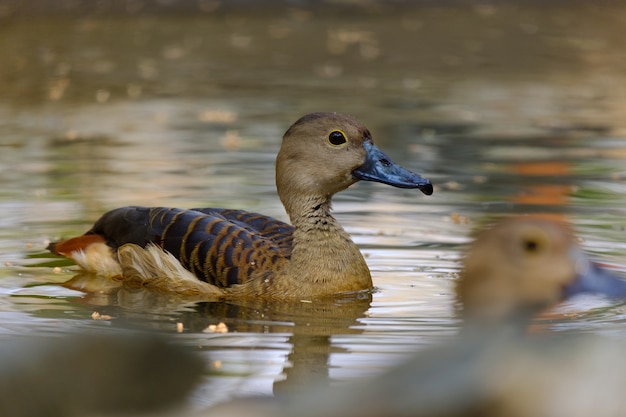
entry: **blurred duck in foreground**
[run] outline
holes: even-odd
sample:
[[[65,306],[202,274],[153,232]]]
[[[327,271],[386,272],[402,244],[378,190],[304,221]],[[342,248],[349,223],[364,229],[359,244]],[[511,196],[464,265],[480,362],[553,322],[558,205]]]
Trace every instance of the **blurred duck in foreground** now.
[[[370,272],[359,249],[331,214],[331,197],[360,180],[379,182],[402,188],[417,188],[428,196],[434,191],[430,181],[399,166],[376,147],[367,128],[351,117],[335,113],[314,113],[301,117],[285,133],[276,161],[276,184],[278,193],[291,221],[291,225],[261,214],[220,208],[178,209],[158,207],[122,207],[106,213],[82,236],[51,244],[48,249],[56,254],[69,257],[87,271],[133,286],[147,287],[161,291],[210,298],[304,299],[372,289]]]
[[[164,412],[180,411],[185,399],[204,376],[204,362],[192,349],[174,345],[171,340],[153,335],[98,333],[85,331],[60,337],[44,336],[14,336],[9,340],[3,340],[0,349],[0,415],[15,417],[49,416],[56,417],[116,416],[160,415]]]
[[[626,294],[626,281],[616,277],[590,260],[580,247],[574,234],[566,223],[538,215],[509,218],[482,232],[467,251],[461,275],[455,288],[458,304],[465,321],[477,321],[479,325],[491,322],[505,323],[516,319],[526,321],[543,310],[553,306],[568,297],[582,293],[595,293],[615,298],[624,298]]]
[[[593,335],[585,336],[550,332],[530,336],[523,331],[535,314],[571,295],[588,292],[605,294],[610,297],[625,297],[626,283],[591,262],[577,244],[575,237],[566,225],[543,217],[529,216],[508,219],[485,231],[474,241],[465,258],[463,270],[456,289],[462,315],[466,321],[463,331],[449,343],[421,352],[404,364],[371,380],[339,387],[312,389],[303,396],[286,398],[276,402],[250,400],[230,403],[209,411],[205,416],[344,416],[365,417],[404,416],[567,417],[617,417],[626,415],[626,377],[625,344]]]

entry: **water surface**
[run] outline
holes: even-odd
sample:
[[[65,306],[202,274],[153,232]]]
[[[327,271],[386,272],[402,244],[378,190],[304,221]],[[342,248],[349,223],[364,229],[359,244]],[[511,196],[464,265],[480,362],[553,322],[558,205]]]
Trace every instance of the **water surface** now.
[[[454,335],[460,326],[453,309],[453,290],[462,251],[474,231],[494,217],[515,213],[547,212],[565,215],[574,225],[585,249],[611,267],[624,270],[624,160],[626,156],[626,56],[623,51],[625,6],[508,6],[417,6],[396,10],[392,7],[344,14],[296,7],[257,14],[242,10],[225,12],[101,14],[6,17],[0,29],[0,125],[0,339],[25,334],[62,334],[82,328],[157,330],[202,353],[213,372],[189,399],[189,407],[201,408],[236,396],[302,388],[311,377],[336,383],[375,374],[399,362],[410,353]],[[193,303],[141,293],[123,293],[113,297],[83,293],[60,286],[77,272],[70,265],[43,264],[49,258],[37,258],[49,241],[83,233],[102,212],[122,205],[205,206],[244,208],[288,220],[275,193],[273,163],[283,132],[300,116],[311,111],[339,111],[354,115],[369,127],[377,144],[399,163],[431,179],[436,187],[432,196],[377,184],[358,184],[335,198],[335,214],[364,252],[377,288],[371,299],[341,299],[326,303],[263,304]],[[565,307],[576,312],[548,324],[554,330],[603,333],[622,338],[625,330],[623,307],[607,300],[593,298],[572,301]],[[220,323],[227,325],[225,334],[208,329]]]

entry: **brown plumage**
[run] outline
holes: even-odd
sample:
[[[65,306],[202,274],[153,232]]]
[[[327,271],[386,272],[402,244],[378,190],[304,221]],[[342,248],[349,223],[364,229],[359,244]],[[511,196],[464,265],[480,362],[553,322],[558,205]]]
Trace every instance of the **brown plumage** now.
[[[349,236],[330,213],[332,196],[360,180],[375,181],[403,188],[417,188],[429,196],[434,189],[429,181],[395,164],[374,145],[369,131],[354,118],[336,113],[314,113],[302,117],[286,131],[276,162],[276,183],[279,196],[290,218],[291,225],[261,214],[237,210],[206,208],[189,210],[158,207],[122,207],[104,214],[85,235],[52,244],[49,248],[52,252],[69,257],[90,272],[117,277],[120,281],[167,291],[211,296],[297,299],[372,289],[371,275],[361,253]]]
[[[588,259],[579,246],[577,240],[570,227],[564,222],[542,215],[528,215],[508,218],[481,232],[466,253],[460,277],[456,284],[457,299],[465,318],[473,320],[502,322],[516,316],[529,317],[543,309],[554,305],[570,295],[582,292],[596,292],[611,296],[623,297],[626,292],[626,282],[614,277]]]

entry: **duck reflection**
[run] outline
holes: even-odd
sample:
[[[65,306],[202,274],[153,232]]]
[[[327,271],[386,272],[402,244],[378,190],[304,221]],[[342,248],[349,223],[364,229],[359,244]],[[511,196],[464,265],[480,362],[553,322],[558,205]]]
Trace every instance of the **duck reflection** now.
[[[330,382],[330,358],[334,354],[347,352],[346,348],[333,344],[333,335],[360,334],[362,330],[359,320],[365,317],[371,303],[371,293],[360,293],[336,298],[311,301],[274,303],[259,301],[242,303],[218,302],[199,303],[194,313],[183,313],[181,318],[191,331],[200,331],[206,328],[208,323],[213,323],[217,320],[224,322],[228,327],[229,331],[259,333],[283,333],[290,334],[288,341],[290,348],[283,374],[274,383],[274,394],[306,390],[312,382],[320,384]]]
[[[136,328],[149,327],[161,331],[173,331],[172,315],[188,333],[202,333],[211,325],[224,323],[228,333],[281,334],[289,335],[287,342],[290,347],[282,373],[274,382],[274,393],[298,392],[306,388],[313,381],[319,384],[330,381],[330,358],[334,354],[347,352],[345,348],[333,343],[333,335],[353,335],[362,333],[361,319],[365,318],[373,300],[371,292],[365,291],[312,300],[304,300],[278,303],[264,300],[212,301],[195,301],[143,289],[121,287],[107,293],[109,279],[103,284],[102,291],[94,291],[99,279],[92,274],[77,274],[64,285],[70,288],[85,290],[87,284],[92,291],[74,301],[95,307],[101,314],[115,317],[111,322],[114,326]]]

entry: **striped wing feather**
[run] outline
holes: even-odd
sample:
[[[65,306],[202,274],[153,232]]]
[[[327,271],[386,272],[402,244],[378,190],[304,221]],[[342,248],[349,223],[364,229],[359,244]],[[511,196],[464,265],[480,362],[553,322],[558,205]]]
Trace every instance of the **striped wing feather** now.
[[[279,266],[283,260],[290,257],[293,227],[276,219],[256,213],[239,210],[204,208],[187,210],[174,208],[129,206],[116,209],[105,214],[96,222],[88,234],[99,234],[105,236],[108,244],[115,248],[127,243],[134,243],[143,247],[152,242],[158,245],[175,256],[185,268],[189,270],[202,280],[220,287],[225,287],[246,282],[257,271],[270,271]]]

